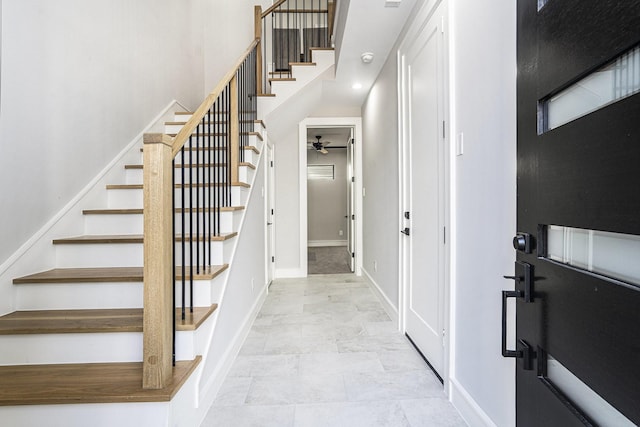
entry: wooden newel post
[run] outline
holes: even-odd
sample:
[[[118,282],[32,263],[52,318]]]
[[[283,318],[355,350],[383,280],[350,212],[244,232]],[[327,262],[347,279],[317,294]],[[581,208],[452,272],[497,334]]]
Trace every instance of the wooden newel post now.
[[[259,40],[256,47],[256,90],[257,94],[263,94],[262,81],[263,81],[262,76],[263,71],[262,66],[263,62],[262,57],[262,8],[259,4],[254,7],[254,18],[255,22],[254,25],[255,31],[254,38]]]
[[[172,152],[173,138],[162,134],[145,134],[143,154],[144,191],[144,280],[143,339],[143,389],[159,389],[167,386],[172,376],[172,352],[173,314],[174,309],[172,298],[174,282],[172,267],[172,252],[174,248],[174,238],[172,234],[173,209],[172,196]]]

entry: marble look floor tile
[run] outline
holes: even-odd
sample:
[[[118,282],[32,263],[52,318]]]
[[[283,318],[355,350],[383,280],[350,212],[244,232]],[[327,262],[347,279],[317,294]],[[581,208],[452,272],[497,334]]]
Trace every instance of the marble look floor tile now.
[[[253,406],[245,405],[241,406],[217,407],[211,409],[201,425],[201,427],[292,427],[294,422],[295,405]]]
[[[412,371],[419,370],[431,370],[422,357],[413,348],[408,350],[394,351],[381,351],[377,354],[386,372]]]
[[[278,325],[291,324],[298,325],[302,326],[310,324],[319,324],[333,321],[333,317],[332,313],[298,313],[296,314],[292,314],[274,315],[272,321],[272,325]]]
[[[285,376],[298,374],[299,370],[299,355],[257,355],[255,356],[238,356],[229,374],[229,377],[248,377],[281,375]]]
[[[293,339],[297,339],[301,337],[301,326],[296,324],[276,325],[270,324],[272,325],[254,325],[249,333],[248,337],[253,338],[265,337],[270,338]]]
[[[292,303],[290,302],[282,303],[266,301],[265,302],[261,310],[261,314],[284,314],[303,313],[303,306],[302,302],[296,302]]]
[[[213,404],[214,407],[221,406],[232,406],[244,404],[253,378],[243,378],[237,377],[235,378],[227,378],[219,391]]]
[[[396,335],[400,333],[395,323],[391,321],[379,321],[377,322],[363,322],[364,329],[366,330],[367,334],[371,336],[386,335]]]
[[[427,398],[429,399],[409,400],[400,402],[406,416],[410,423],[411,427],[466,427],[467,425],[454,407],[447,399],[441,398]]]
[[[317,337],[322,338],[345,339],[359,336],[366,335],[366,332],[362,325],[358,322],[353,322],[339,323],[331,321],[320,323],[301,325],[301,333],[303,337]]]
[[[298,375],[296,376],[267,376],[254,378],[246,398],[247,403],[253,405],[276,405],[302,403],[346,401],[346,392],[342,375]]]
[[[239,355],[248,355],[263,354],[264,348],[267,341],[267,337],[261,336],[263,337],[254,337],[248,336],[242,346],[239,352]]]
[[[382,309],[378,310],[372,311],[361,311],[349,312],[333,313],[333,319],[338,322],[355,321],[359,321],[363,322],[370,321],[389,321],[391,320],[387,313]]]
[[[356,305],[346,302],[336,302],[338,303],[331,302],[325,302],[327,303],[305,304],[304,305],[303,311],[310,313],[319,313],[326,312],[324,313],[347,312],[353,312],[357,310]]]
[[[384,370],[376,353],[317,353],[300,355],[300,360],[299,371],[301,375],[321,375],[325,374],[329,375],[350,373],[353,372],[383,372]]]
[[[413,348],[406,338],[399,334],[395,335],[361,336],[353,338],[336,340],[336,342],[339,352],[368,352],[387,351],[408,350],[412,350]]]
[[[338,348],[335,339],[312,337],[303,337],[301,338],[292,340],[276,338],[272,338],[268,339],[264,347],[263,354],[293,354],[316,353],[338,353]]]
[[[402,408],[398,402],[346,403],[336,403],[297,405],[294,420],[294,427],[411,427],[405,415]]]
[[[431,397],[445,397],[442,385],[431,372],[423,371],[404,371],[406,372],[362,373],[348,373],[344,375],[345,386],[349,400],[354,401],[393,400],[410,399],[415,399]]]

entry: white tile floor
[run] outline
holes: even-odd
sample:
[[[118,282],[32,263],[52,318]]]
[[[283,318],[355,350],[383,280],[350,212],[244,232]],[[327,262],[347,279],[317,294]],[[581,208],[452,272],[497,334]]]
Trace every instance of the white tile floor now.
[[[398,332],[379,302],[363,280],[351,274],[338,275],[318,275],[303,279],[278,280],[273,283],[266,301],[249,335],[204,422],[201,427],[293,427],[353,427],[406,426],[452,427],[467,426],[445,396],[441,384],[403,335]]]

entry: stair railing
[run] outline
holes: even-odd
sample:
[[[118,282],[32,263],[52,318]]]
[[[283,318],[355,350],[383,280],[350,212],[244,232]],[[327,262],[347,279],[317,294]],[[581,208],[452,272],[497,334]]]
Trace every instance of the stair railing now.
[[[259,51],[258,80],[259,94],[271,94],[270,82],[274,79],[282,79],[291,78],[291,65],[301,63],[311,63],[311,48],[326,48],[331,46],[337,0],[279,0],[263,12],[261,6],[255,6],[254,16],[255,20],[255,37],[260,39]]]
[[[164,134],[145,134],[143,151],[144,191],[144,308],[143,333],[143,389],[158,389],[166,387],[170,380],[175,359],[175,325],[193,315],[193,280],[196,275],[209,273],[213,262],[212,243],[221,236],[221,209],[231,206],[233,184],[238,183],[238,165],[244,161],[244,152],[256,118],[257,70],[259,54],[259,40],[254,40],[242,56],[207,97],[175,136]],[[179,290],[182,305],[176,309],[176,286]]]

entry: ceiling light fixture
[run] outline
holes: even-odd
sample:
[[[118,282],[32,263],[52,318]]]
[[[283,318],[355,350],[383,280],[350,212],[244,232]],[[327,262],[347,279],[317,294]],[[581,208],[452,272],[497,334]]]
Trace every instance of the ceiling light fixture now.
[[[374,54],[371,52],[364,52],[366,53],[362,53],[361,58],[363,63],[368,64],[372,62],[374,58]]]
[[[357,90],[362,88],[362,84],[360,83],[354,83],[352,87],[352,88]]]
[[[399,7],[401,0],[386,0],[385,3],[385,7]]]

